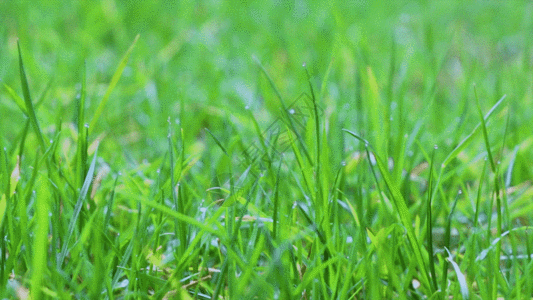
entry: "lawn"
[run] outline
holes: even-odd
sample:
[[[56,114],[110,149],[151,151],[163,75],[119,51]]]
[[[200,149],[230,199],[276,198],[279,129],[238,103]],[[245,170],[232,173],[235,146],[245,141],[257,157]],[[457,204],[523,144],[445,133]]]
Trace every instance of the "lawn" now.
[[[0,1],[0,297],[10,299],[530,299],[533,294],[533,129],[533,4],[529,1],[406,1],[369,3],[365,1],[138,1],[76,1]]]

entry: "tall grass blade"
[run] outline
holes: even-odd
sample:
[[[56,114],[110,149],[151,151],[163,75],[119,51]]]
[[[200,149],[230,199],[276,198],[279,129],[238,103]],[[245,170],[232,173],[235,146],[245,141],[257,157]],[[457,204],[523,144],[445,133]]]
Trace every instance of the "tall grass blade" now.
[[[95,165],[97,156],[98,146],[97,146],[90,166],[83,185],[81,189],[71,217],[69,225],[67,230],[67,234],[63,242],[62,248],[58,258],[58,267],[61,267],[67,254],[69,250],[69,243],[77,223],[79,215],[86,198],[88,191],[93,179],[95,169]]]
[[[34,238],[32,250],[33,255],[32,272],[32,278],[31,293],[33,299],[42,299],[43,285],[47,270],[48,237],[49,229],[49,223],[50,195],[48,187],[47,180],[44,176],[40,176],[37,183],[38,191],[35,203],[35,218],[36,228],[34,231]]]
[[[459,266],[458,265],[453,259],[451,254],[448,249],[449,248],[445,248],[445,249],[448,254],[448,258],[447,256],[446,260],[451,263],[456,273],[459,284],[462,297],[465,300],[470,299],[469,296],[469,291],[465,276],[464,275],[461,271]]]
[[[8,176],[9,172],[8,154],[5,148],[0,150],[1,157],[0,160],[0,173],[1,175],[0,180],[3,180],[4,184],[4,193],[1,193],[0,202],[0,228],[3,228],[5,213],[7,206],[7,202],[10,198],[17,184],[20,173],[20,165],[17,161],[17,165],[14,169],[11,176]],[[4,255],[5,251],[1,253]],[[0,268],[2,270],[4,268]]]
[[[23,114],[29,118],[28,113],[26,107],[25,101],[21,98],[17,94],[12,88],[5,83],[3,83],[4,87],[8,93],[11,98],[23,113]],[[50,80],[34,106],[36,111],[37,109],[42,104],[47,93],[51,86],[52,80]]]
[[[433,235],[432,228],[433,230],[432,213],[432,209],[433,187],[433,178],[434,158],[437,146],[435,146],[432,154],[430,166],[430,170],[428,186],[429,188],[428,193],[427,206],[426,210],[427,216],[426,218],[427,222],[426,226],[427,230],[426,234],[428,241],[427,240],[428,246],[429,267],[430,271],[434,290],[438,290],[437,279],[435,269],[435,263],[433,247],[433,241],[432,237]]]
[[[212,137],[216,144],[220,147],[224,154],[228,157],[230,157],[226,149],[211,131],[207,128],[205,128],[206,132],[208,132],[211,137]]]
[[[479,217],[480,204],[482,197],[482,191],[483,183],[485,179],[485,177],[487,166],[487,161],[485,160],[481,174],[479,182],[478,190],[476,198],[476,202],[475,213],[474,217],[473,224],[476,227],[481,224],[478,223]]]
[[[490,166],[492,170],[495,174],[494,183],[494,189],[496,201],[497,227],[497,234],[499,237],[502,233],[503,229],[502,202],[501,199],[500,184],[499,165],[497,166],[495,161],[494,161],[490,144],[488,133],[483,115],[477,94],[477,90],[474,85],[474,89],[477,108],[481,122],[483,135],[486,149]],[[494,257],[494,269],[499,271],[500,267],[499,262],[500,258],[501,248],[501,244],[497,244],[497,248],[496,253]]]
[[[493,172],[497,171],[496,170],[496,166],[495,163],[493,159],[492,152],[490,147],[490,143],[486,126],[486,124],[481,108],[477,94],[477,90],[475,86],[474,85],[474,90],[476,102],[476,104],[478,111],[480,119],[480,122],[483,134],[485,144],[488,155],[490,165]]]
[[[119,175],[117,175],[114,182],[113,189],[111,192],[111,194],[109,202],[107,204],[107,210],[102,228],[107,228],[111,218],[111,214],[113,209],[113,205],[115,198],[115,193]]]
[[[84,66],[82,76],[81,88],[80,95],[76,102],[77,108],[77,119],[78,139],[76,156],[77,176],[77,187],[81,189],[87,169],[87,129],[85,125],[85,111],[86,89],[86,62],[84,62]]]
[[[273,222],[273,231],[272,236],[273,240],[278,241],[277,239],[278,233],[278,225],[279,227],[278,221],[280,197],[279,196],[280,170],[281,171],[282,160],[280,160],[280,161],[276,178],[276,181],[274,189],[275,189],[274,194],[274,201]]]
[[[125,269],[127,269],[128,263],[129,259],[130,260],[134,245],[134,239],[130,239],[130,240],[126,249],[123,254],[121,259],[118,265],[117,264],[117,269],[114,275],[111,283],[111,287],[114,288],[117,286],[118,281],[123,274]]]
[[[39,125],[31,98],[26,73],[25,73],[23,61],[19,42],[17,40],[17,43],[19,58],[20,78],[26,109],[28,116],[37,136],[40,145],[42,149],[41,151],[45,151],[46,147],[44,138]]]
[[[423,258],[420,245],[414,232],[410,214],[404,199],[401,193],[390,177],[387,165],[383,161],[381,157],[374,151],[375,160],[387,187],[391,193],[391,197],[397,210],[400,219],[407,233],[408,238],[415,255],[416,263],[423,274],[423,279],[426,286],[430,288],[432,294],[434,291],[430,276]],[[370,156],[369,149],[370,143],[355,133],[344,128],[343,130],[357,139],[365,143],[365,147],[369,158]]]
[[[482,125],[483,124],[479,123],[468,136],[463,139],[445,159],[442,164],[443,168],[447,166],[462,150],[464,150],[473,139]],[[483,118],[484,121],[488,120],[488,119],[496,109],[503,101],[506,97],[506,95],[504,95],[485,115]]]
[[[452,219],[456,205],[458,201],[460,193],[458,193],[457,197],[456,197],[451,209],[451,210],[447,218],[446,231],[445,230],[444,245],[447,249],[448,248],[450,247],[451,231],[451,225]],[[442,271],[442,281],[441,286],[443,289],[449,285],[447,285],[448,275],[448,263],[446,260],[443,264]]]
[[[134,48],[134,47],[140,36],[139,34],[138,34],[122,59],[119,64],[112,78],[104,96],[101,101],[97,108],[89,126],[89,135],[94,130],[100,116],[103,112],[111,94],[119,80],[128,62],[130,55]]]
[[[270,85],[275,92],[276,96],[277,96],[282,108],[282,112],[283,120],[288,123],[288,125],[291,130],[296,136],[299,143],[308,161],[312,164],[313,162],[305,143],[298,130],[297,129],[286,105],[281,94],[274,83],[274,82],[264,67],[258,59],[254,56],[253,58],[256,63],[269,82]]]
[[[366,104],[371,126],[370,131],[372,133],[375,149],[380,156],[386,159],[388,156],[387,146],[388,128],[388,121],[382,117],[388,118],[388,114],[387,109],[382,105],[377,81],[371,67],[369,65],[366,70],[366,83],[369,88],[368,94],[366,98]]]
[[[5,83],[3,83],[4,87],[8,93],[11,98],[19,108],[24,114],[24,115],[28,116],[28,113],[26,109],[26,105],[23,99],[18,96],[16,92],[9,86]]]

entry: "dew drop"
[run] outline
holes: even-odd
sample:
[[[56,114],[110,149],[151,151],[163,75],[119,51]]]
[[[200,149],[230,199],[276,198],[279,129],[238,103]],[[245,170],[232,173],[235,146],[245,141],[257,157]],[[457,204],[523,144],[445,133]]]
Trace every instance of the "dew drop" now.
[[[434,145],[434,149],[437,150],[438,148],[438,146],[436,145]]]
[[[344,161],[342,161],[341,164],[342,166],[346,166],[346,162]]]
[[[294,109],[290,109],[289,112],[291,115],[295,113],[295,110]]]
[[[89,124],[87,123],[85,123],[84,126],[85,128],[89,128]]]
[[[250,109],[249,105],[246,105],[245,108],[245,110],[249,110]]]
[[[304,67],[306,67],[306,63],[305,62],[301,65]]]

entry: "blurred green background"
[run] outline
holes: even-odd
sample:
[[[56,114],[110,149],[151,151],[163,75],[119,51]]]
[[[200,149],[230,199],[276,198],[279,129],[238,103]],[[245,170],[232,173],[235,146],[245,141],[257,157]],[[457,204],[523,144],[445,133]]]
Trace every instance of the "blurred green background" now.
[[[390,135],[400,126],[403,133],[410,133],[423,115],[426,119],[418,139],[451,150],[478,120],[475,113],[474,84],[485,112],[506,93],[510,116],[508,141],[511,147],[530,138],[530,105],[532,100],[533,32],[533,4],[529,1],[396,1],[391,3],[359,1],[155,1],[0,1],[0,80],[20,93],[16,41],[20,42],[34,101],[52,79],[49,94],[38,112],[48,136],[52,136],[60,116],[63,124],[75,123],[75,96],[79,93],[83,67],[86,60],[88,90],[87,117],[89,122],[120,60],[136,36],[140,35],[127,67],[90,139],[105,133],[102,155],[108,160],[119,162],[149,160],[162,155],[167,149],[168,119],[183,127],[187,145],[204,139],[204,128],[208,128],[223,140],[236,133],[229,125],[249,107],[266,128],[277,111],[277,99],[254,61],[254,57],[264,65],[287,102],[296,101],[303,92],[310,93],[302,64],[306,63],[316,90],[321,92],[320,105],[329,125],[328,130],[332,137],[341,136],[340,127],[365,133],[366,119],[361,102],[366,90],[359,74],[370,68],[377,80],[382,101],[395,125],[391,126]],[[2,88],[0,96],[2,143],[9,148],[20,132],[23,115]],[[495,135],[501,137],[505,127],[505,112],[497,120]],[[339,161],[344,154],[343,142],[337,142]]]

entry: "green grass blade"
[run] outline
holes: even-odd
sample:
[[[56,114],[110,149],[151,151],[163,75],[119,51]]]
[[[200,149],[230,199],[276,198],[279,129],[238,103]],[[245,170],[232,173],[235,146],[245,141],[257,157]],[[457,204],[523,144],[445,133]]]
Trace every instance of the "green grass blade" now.
[[[119,80],[128,62],[130,55],[134,48],[134,47],[140,36],[141,35],[137,35],[133,42],[120,62],[112,78],[104,96],[101,101],[97,108],[89,126],[89,134],[95,129],[97,123],[100,116],[103,112],[111,94]]]
[[[220,147],[224,154],[228,157],[230,157],[226,149],[216,137],[209,129],[205,128],[206,132],[208,132],[211,137],[212,137],[216,144]]]
[[[3,83],[4,87],[8,93],[11,98],[19,108],[24,114],[24,115],[28,116],[28,113],[26,109],[26,105],[23,99],[19,97],[13,89],[5,83]]]
[[[486,149],[490,166],[492,170],[495,174],[494,183],[494,191],[496,203],[497,225],[497,235],[501,235],[503,230],[503,226],[502,205],[500,183],[499,165],[497,166],[495,161],[494,161],[491,148],[487,129],[477,94],[477,90],[474,85],[474,90],[475,94],[476,104],[480,119]],[[494,269],[499,270],[500,266],[499,262],[500,258],[501,248],[501,244],[497,244],[497,248],[496,253],[494,257]],[[505,140],[506,131],[504,134],[504,142]]]
[[[333,55],[332,55],[329,63],[325,73],[321,82],[320,92],[319,95],[319,99],[323,99],[326,93],[327,85],[327,84],[330,79],[331,72],[333,68],[333,65],[335,60],[335,56]],[[338,44],[338,40],[337,39],[335,43],[336,45]]]
[[[90,186],[92,182],[95,170],[95,165],[97,156],[98,146],[94,154],[91,164],[80,192],[72,214],[68,228],[67,234],[63,242],[62,249],[59,255],[58,260],[58,267],[62,266],[63,263],[69,249],[69,243],[77,223],[80,212],[84,203]]]
[[[126,248],[122,256],[120,261],[117,266],[117,269],[114,275],[112,280],[111,285],[114,289],[117,285],[118,281],[123,274],[128,265],[128,261],[130,260],[134,245],[134,239],[130,239]]]
[[[1,194],[0,201],[0,228],[3,228],[5,213],[7,206],[7,201],[11,196],[18,182],[18,178],[20,173],[20,166],[18,162],[17,165],[14,169],[11,176],[9,176],[9,168],[8,155],[6,149],[0,146],[0,187],[2,180],[4,185],[4,193],[0,193]],[[3,256],[5,252],[2,252],[2,256]],[[4,272],[1,268],[0,272]]]
[[[485,161],[481,174],[479,182],[478,190],[476,198],[475,214],[474,216],[473,225],[476,227],[481,224],[478,223],[479,218],[480,204],[482,197],[482,189],[486,171],[487,167],[487,161]]]
[[[310,93],[311,91],[311,96],[313,107],[315,128],[316,146],[316,166],[317,178],[320,173],[320,157],[321,159],[320,150],[320,145],[321,147],[320,138],[320,127],[319,116],[318,112],[317,101],[311,80],[311,77],[307,68],[305,64],[303,65],[304,67],[306,72]],[[320,190],[319,186],[317,186],[317,190],[319,191]],[[320,183],[320,180],[317,180],[317,183]]]
[[[459,284],[462,297],[465,300],[470,299],[469,296],[469,291],[465,276],[464,275],[461,271],[459,266],[458,265],[453,259],[451,254],[448,249],[449,248],[445,248],[445,249],[448,254],[448,258],[447,256],[446,260],[451,263],[456,273]]]
[[[274,198],[273,202],[274,206],[273,211],[273,231],[272,236],[273,240],[278,241],[277,239],[278,233],[278,220],[280,201],[279,199],[280,173],[282,162],[284,160],[280,160],[280,161],[276,178],[276,181],[274,189]]]
[[[426,226],[427,230],[426,235],[428,240],[427,242],[429,262],[429,267],[432,279],[433,286],[434,290],[438,290],[437,279],[435,269],[435,263],[433,247],[433,242],[432,238],[433,234],[432,231],[433,227],[432,214],[433,185],[433,177],[434,159],[435,153],[437,149],[437,146],[435,146],[432,154],[430,166],[430,171],[428,183],[429,190],[428,191],[427,207],[426,210],[427,216],[426,218],[427,222]]]
[[[290,129],[296,136],[299,143],[306,157],[310,163],[312,163],[312,159],[304,141],[296,127],[287,107],[285,103],[281,94],[274,83],[274,82],[264,67],[258,59],[254,56],[254,60],[259,67],[262,72],[268,80],[271,87],[275,92],[276,96],[277,96],[282,108],[283,112],[282,111],[283,120],[287,122]]]
[[[181,194],[182,188],[179,184],[180,183],[176,184],[175,179],[175,171],[174,152],[171,133],[170,124],[169,125],[168,144],[169,150],[170,172],[171,194],[176,211],[181,214],[184,214],[184,206],[182,192]],[[179,253],[180,254],[184,253],[186,246],[186,241],[187,239],[186,234],[187,230],[185,224],[181,221],[179,219],[175,219],[175,232],[176,238],[178,238],[180,242]],[[178,163],[178,178],[181,177],[181,167],[183,162],[180,160]]]
[[[202,222],[192,217],[185,215],[179,213],[175,211],[164,205],[151,201],[146,199],[140,198],[138,200],[145,205],[162,212],[170,217],[174,218],[189,224],[207,232],[213,234],[218,237],[222,240],[227,240],[227,235],[223,230],[215,229],[207,225],[212,224],[208,221],[206,222]]]
[[[479,123],[468,136],[463,139],[445,159],[442,164],[443,168],[447,166],[461,151],[465,149],[467,145],[471,142],[477,133],[479,129],[482,125],[483,124]],[[506,97],[506,95],[504,95],[485,115],[483,118],[484,121],[488,120],[490,116],[503,101]]]
[[[474,90],[476,102],[476,104],[478,111],[480,119],[480,122],[483,134],[485,144],[488,155],[490,165],[493,172],[497,171],[496,170],[496,166],[495,163],[493,159],[492,152],[490,147],[490,143],[486,126],[486,124],[481,108],[477,94],[477,90],[475,86],[474,85]]]
[[[458,201],[460,193],[459,193],[455,199],[449,214],[447,218],[446,231],[445,230],[444,245],[447,248],[451,247],[450,246],[451,230],[451,225],[452,219],[456,205]],[[447,282],[448,278],[448,263],[446,260],[443,264],[442,271],[442,280],[441,287],[445,288],[446,287],[448,286]]]
[[[33,299],[42,299],[43,281],[45,278],[47,267],[48,240],[49,224],[49,209],[50,195],[48,187],[47,180],[44,176],[40,176],[37,183],[38,189],[38,193],[36,196],[35,210],[36,228],[34,232],[33,250],[32,277],[31,293]]]
[[[87,170],[87,129],[85,126],[85,111],[86,89],[86,63],[85,61],[83,70],[80,95],[76,102],[77,108],[77,119],[78,139],[76,156],[77,174],[77,187],[81,188]]]
[[[17,94],[12,88],[5,83],[3,83],[6,90],[11,98],[23,113],[24,115],[28,117],[28,113],[26,107],[25,101],[19,96]],[[50,80],[47,85],[43,92],[40,96],[38,100],[35,105],[35,111],[43,102],[46,94],[50,88],[51,86],[52,80]]]
[[[388,129],[388,120],[382,118],[388,118],[387,108],[382,104],[377,81],[371,67],[369,65],[366,69],[365,83],[368,87],[368,95],[365,97],[366,101],[367,110],[370,120],[370,127],[369,132],[373,138],[373,143],[378,154],[386,160],[388,157],[387,145]]]
[[[383,161],[381,157],[375,152],[374,153],[375,159],[384,181],[391,194],[392,198],[400,219],[405,229],[416,259],[416,263],[419,267],[424,276],[423,278],[426,286],[429,287],[432,293],[434,292],[429,273],[425,264],[421,250],[421,247],[414,232],[410,214],[402,194],[393,182],[390,176],[387,165]],[[368,153],[368,147],[370,146],[367,141],[349,130],[343,129],[343,130],[357,139],[364,142]],[[369,152],[367,156],[370,157]]]
[[[113,205],[115,198],[115,193],[119,175],[117,175],[114,182],[113,187],[110,198],[107,204],[107,210],[104,221],[103,226],[103,228],[107,228],[111,218],[111,214],[113,209]]]
[[[41,151],[45,151],[46,147],[44,138],[39,125],[31,98],[26,73],[25,73],[23,61],[19,42],[17,40],[17,44],[19,57],[20,79],[27,113],[37,136],[39,142],[42,149]]]

